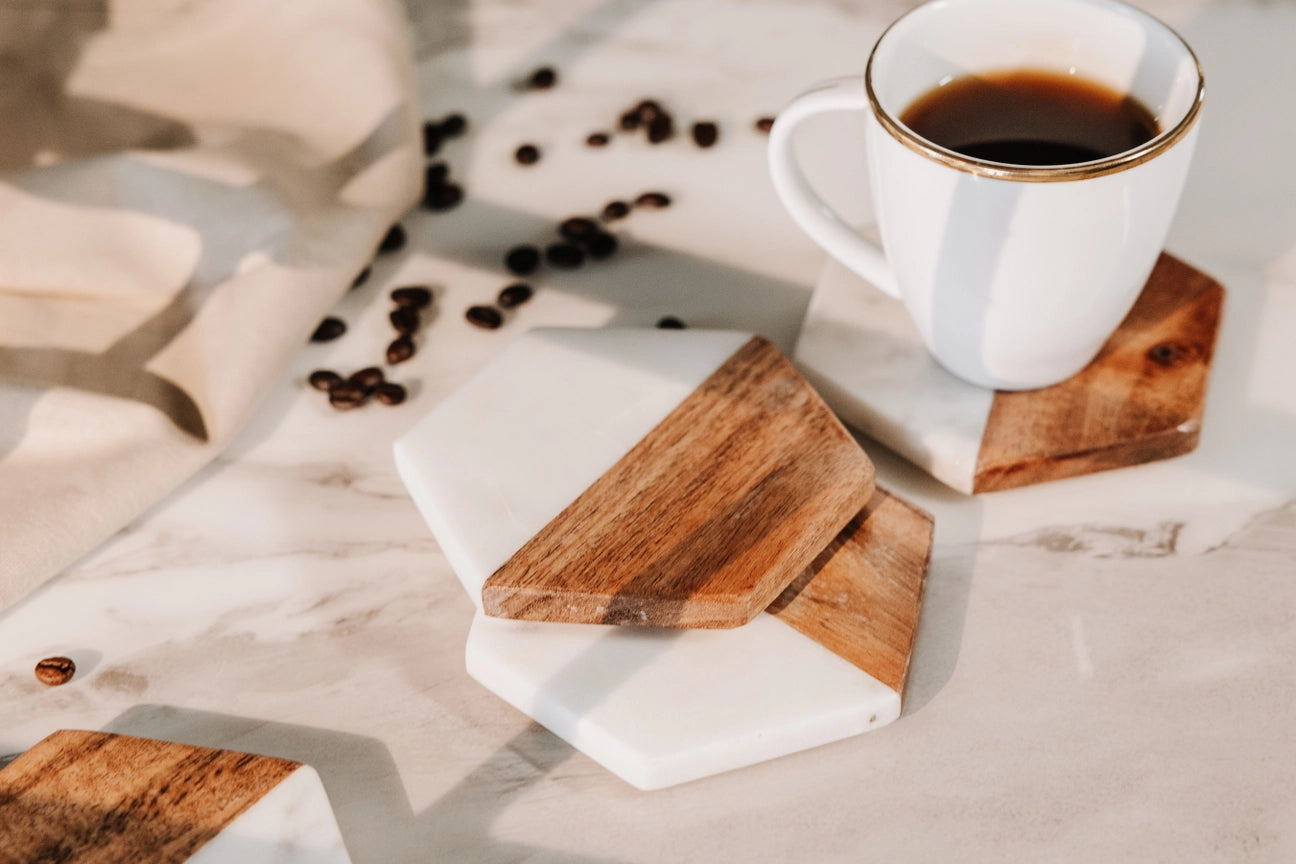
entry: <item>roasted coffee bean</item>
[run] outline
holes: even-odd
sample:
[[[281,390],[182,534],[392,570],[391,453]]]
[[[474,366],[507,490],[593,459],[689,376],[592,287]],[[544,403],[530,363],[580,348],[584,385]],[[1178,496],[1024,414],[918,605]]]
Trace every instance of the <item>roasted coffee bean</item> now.
[[[467,321],[475,326],[485,329],[497,329],[502,325],[503,319],[499,310],[492,306],[474,305],[467,309],[465,315]]]
[[[670,115],[661,114],[651,120],[648,125],[648,140],[654,144],[662,143],[674,137],[674,129],[673,120]]]
[[[393,290],[390,294],[390,299],[399,306],[406,306],[418,309],[425,308],[431,304],[433,297],[431,290],[424,286],[405,286]]]
[[[532,72],[527,81],[528,86],[533,89],[548,89],[554,86],[557,82],[557,72],[551,67],[546,66],[538,68]]]
[[[405,387],[399,384],[392,382],[383,382],[377,386],[374,393],[374,397],[380,402],[386,405],[393,406],[398,405],[404,402],[407,396],[407,392]]]
[[[680,319],[674,316],[667,316],[663,317],[657,321],[656,326],[659,329],[686,329],[686,324]]]
[[[352,282],[351,289],[354,289],[359,287],[366,282],[371,274],[371,267],[367,266],[358,273]]]
[[[541,155],[538,147],[532,144],[523,144],[516,149],[514,156],[515,160],[522,165],[532,165],[539,161]]]
[[[605,147],[610,141],[610,137],[607,133],[601,132],[596,132],[588,135],[586,139],[587,146],[594,147]]]
[[[585,248],[592,260],[604,260],[617,250],[619,243],[614,235],[601,231],[585,240]]]
[[[348,383],[358,384],[368,393],[373,391],[377,386],[385,380],[384,372],[377,366],[373,367],[366,367],[351,374],[347,380]]]
[[[424,122],[423,131],[423,145],[425,156],[431,157],[438,153],[442,145],[443,135],[440,124],[432,121]]]
[[[668,207],[671,203],[670,197],[663,193],[659,192],[645,192],[635,199],[635,206],[643,208],[658,209]]]
[[[328,342],[338,338],[346,332],[347,326],[343,320],[331,316],[323,319],[309,338],[313,342]]]
[[[513,283],[502,289],[497,296],[497,305],[504,309],[512,309],[528,301],[533,295],[533,289],[527,283]]]
[[[550,265],[562,269],[574,269],[580,266],[584,260],[584,254],[580,248],[570,243],[555,243],[548,246],[545,253],[546,259]]]
[[[625,217],[630,211],[630,205],[623,201],[618,200],[614,200],[605,205],[601,213],[601,217],[603,221],[614,221]]]
[[[387,347],[385,354],[388,364],[397,365],[410,359],[415,353],[416,349],[413,340],[407,335],[401,335],[390,343]]]
[[[403,226],[398,223],[391,226],[391,227],[381,241],[377,252],[384,253],[396,252],[405,246],[407,240],[407,236]]]
[[[638,112],[633,109],[622,114],[619,119],[618,124],[619,128],[625,132],[632,132],[639,128],[641,121]]]
[[[34,672],[37,679],[43,684],[50,686],[58,686],[66,683],[72,679],[76,670],[75,662],[69,658],[60,656],[43,659],[36,664]]]
[[[409,335],[417,332],[420,324],[420,317],[418,309],[412,306],[399,306],[389,314],[389,320],[394,329],[400,334]]]
[[[600,228],[594,220],[584,217],[570,217],[559,224],[559,233],[565,238],[574,242],[581,242],[585,239],[600,232]]]
[[[451,209],[459,204],[463,198],[463,190],[459,185],[452,183],[446,183],[428,187],[423,199],[424,206],[434,211],[443,211]]]
[[[708,121],[694,123],[691,129],[691,133],[694,141],[700,148],[708,148],[714,145],[718,139],[718,127],[716,123]]]
[[[767,134],[769,133],[774,123],[775,119],[774,117],[764,116],[756,120],[754,125],[757,131]]]
[[[467,118],[461,113],[456,112],[449,115],[442,119],[440,123],[440,131],[444,137],[457,137],[463,134],[467,128]]]
[[[645,124],[649,124],[655,119],[665,114],[664,110],[660,104],[656,101],[651,99],[646,99],[639,102],[633,110],[638,119]]]
[[[535,272],[541,262],[541,252],[535,246],[527,245],[518,245],[509,250],[505,258],[505,265],[509,271],[519,276],[527,276]]]
[[[369,390],[359,383],[351,380],[344,380],[333,387],[329,392],[329,401],[332,406],[340,410],[345,410],[360,407],[366,402],[370,394]]]
[[[312,388],[326,392],[338,383],[343,380],[339,374],[330,370],[321,370],[313,371],[308,378],[308,382]]]

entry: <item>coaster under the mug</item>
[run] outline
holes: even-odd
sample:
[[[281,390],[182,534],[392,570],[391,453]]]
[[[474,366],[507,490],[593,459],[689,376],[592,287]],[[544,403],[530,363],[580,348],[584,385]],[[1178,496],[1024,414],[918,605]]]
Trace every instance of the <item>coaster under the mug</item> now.
[[[1224,294],[1221,284],[1180,260],[1163,253],[1133,309],[1088,367],[1065,382],[1038,390],[1011,392],[987,390],[957,379],[931,358],[902,304],[880,292],[831,258],[817,283],[793,356],[794,362],[845,422],[899,453],[951,487],[968,494],[1006,489],[1168,458],[1190,452],[1197,445],[1208,378]]]

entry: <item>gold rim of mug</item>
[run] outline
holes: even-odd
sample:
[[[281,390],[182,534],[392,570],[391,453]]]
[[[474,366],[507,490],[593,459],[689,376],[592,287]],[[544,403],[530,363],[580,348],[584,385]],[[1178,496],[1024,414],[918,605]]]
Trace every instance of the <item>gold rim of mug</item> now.
[[[925,157],[960,171],[996,179],[1031,182],[1053,182],[1081,180],[1119,172],[1146,162],[1173,146],[1185,136],[1195,123],[1204,99],[1204,74],[1197,56],[1182,36],[1158,19],[1139,10],[1132,10],[1162,27],[1178,40],[1194,63],[1197,75],[1197,91],[1190,109],[1176,125],[1139,146],[1104,159],[1089,162],[1046,166],[1023,166],[977,159],[939,146],[919,136],[884,109],[874,91],[872,79],[873,62],[878,48],[892,29],[902,21],[909,13],[896,20],[879,37],[870,54],[865,73],[865,89],[873,114],[885,130],[908,148]]]

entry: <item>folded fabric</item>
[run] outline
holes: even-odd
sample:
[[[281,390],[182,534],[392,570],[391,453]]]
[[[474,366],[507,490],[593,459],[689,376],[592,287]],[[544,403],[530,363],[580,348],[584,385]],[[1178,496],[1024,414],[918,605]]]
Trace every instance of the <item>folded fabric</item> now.
[[[244,423],[321,319],[368,261],[382,235],[418,196],[421,170],[415,79],[402,9],[392,0],[133,0],[119,3],[29,4],[0,8],[0,50],[6,61],[0,94],[0,397],[0,610],[98,545],[217,455]]]

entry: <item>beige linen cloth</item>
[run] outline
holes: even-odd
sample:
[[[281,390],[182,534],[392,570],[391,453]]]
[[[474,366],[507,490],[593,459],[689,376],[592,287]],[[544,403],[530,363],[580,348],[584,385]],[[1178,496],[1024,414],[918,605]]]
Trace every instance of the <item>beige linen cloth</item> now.
[[[6,607],[98,545],[212,459],[235,435],[318,323],[370,259],[383,233],[418,197],[422,165],[412,63],[402,11],[393,0],[160,0],[43,2],[0,5],[0,608]]]

